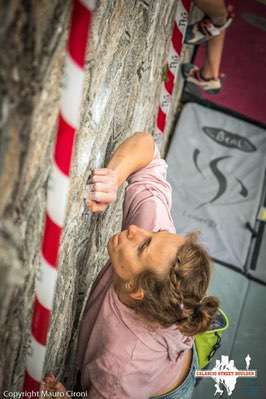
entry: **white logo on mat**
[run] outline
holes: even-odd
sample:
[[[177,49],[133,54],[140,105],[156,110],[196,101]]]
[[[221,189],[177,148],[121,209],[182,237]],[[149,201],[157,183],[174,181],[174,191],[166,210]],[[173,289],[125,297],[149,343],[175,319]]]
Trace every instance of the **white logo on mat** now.
[[[249,353],[245,358],[246,366],[246,370],[239,370],[235,365],[234,360],[229,360],[229,356],[221,356],[221,361],[217,360],[214,368],[210,370],[197,370],[195,374],[196,377],[207,378],[213,378],[215,382],[215,386],[216,390],[214,396],[217,394],[222,395],[224,392],[222,388],[224,387],[226,389],[228,396],[231,396],[236,386],[237,378],[253,378],[257,376],[257,370],[249,370],[251,359]]]

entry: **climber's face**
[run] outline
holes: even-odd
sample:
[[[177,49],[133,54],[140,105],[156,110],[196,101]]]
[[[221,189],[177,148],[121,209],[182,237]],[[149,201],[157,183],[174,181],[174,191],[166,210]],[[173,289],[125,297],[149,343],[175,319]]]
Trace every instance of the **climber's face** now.
[[[115,234],[109,241],[107,246],[109,255],[110,256],[115,273],[124,281],[129,281],[142,272],[148,270],[164,275],[174,261],[177,253],[178,247],[183,244],[185,240],[182,236],[163,230],[156,232],[147,231],[134,225],[130,225],[127,230],[124,230],[118,234]]]

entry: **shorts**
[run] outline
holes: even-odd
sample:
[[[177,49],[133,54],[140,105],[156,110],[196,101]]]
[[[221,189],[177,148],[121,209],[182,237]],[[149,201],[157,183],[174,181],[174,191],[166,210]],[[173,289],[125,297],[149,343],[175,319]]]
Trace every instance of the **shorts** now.
[[[150,398],[151,399],[191,399],[194,388],[196,382],[195,371],[199,368],[197,354],[195,346],[193,344],[193,353],[191,365],[189,372],[182,384],[165,394],[164,394]]]

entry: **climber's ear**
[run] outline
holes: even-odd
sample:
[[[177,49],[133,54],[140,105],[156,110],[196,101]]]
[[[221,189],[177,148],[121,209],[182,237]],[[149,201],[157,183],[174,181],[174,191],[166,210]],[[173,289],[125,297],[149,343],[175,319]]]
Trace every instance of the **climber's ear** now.
[[[135,292],[129,294],[130,297],[136,300],[143,300],[144,298],[144,292],[142,288],[139,289]]]

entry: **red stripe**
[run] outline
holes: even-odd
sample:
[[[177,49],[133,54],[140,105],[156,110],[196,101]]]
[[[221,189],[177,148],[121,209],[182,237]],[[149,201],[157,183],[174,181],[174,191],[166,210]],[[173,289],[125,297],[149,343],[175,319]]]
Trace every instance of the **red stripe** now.
[[[174,85],[174,74],[170,71],[172,70],[168,69],[167,74],[167,79],[165,83],[165,87],[167,91],[171,96],[173,91]]]
[[[33,308],[32,329],[32,334],[34,338],[35,338],[37,342],[45,346],[47,342],[47,340],[49,325],[51,311],[46,308],[38,301],[37,297],[35,297],[35,300]]]
[[[26,369],[24,377],[24,381],[23,392],[29,392],[33,391],[34,392],[38,392],[40,387],[40,383],[31,377],[27,371]]]
[[[164,131],[166,120],[166,114],[162,111],[160,107],[159,108],[159,109],[157,117],[157,125],[159,129],[160,129],[163,134],[164,132]]]
[[[191,11],[190,10],[191,0],[182,0],[182,3],[187,12]]]
[[[70,29],[68,44],[68,50],[71,56],[80,67],[83,68],[85,63],[85,56],[88,39],[88,33],[92,18],[92,12],[85,7],[79,0],[74,0]]]
[[[56,225],[51,219],[47,213],[46,212],[46,217],[45,224],[43,240],[42,245],[42,252],[43,256],[50,265],[56,267],[57,265],[57,259],[59,247],[61,230],[62,230],[60,226]]]
[[[174,20],[174,24],[172,38],[172,43],[174,48],[178,55],[182,54],[181,53],[182,48],[183,36],[181,32],[179,30],[175,21]]]
[[[75,129],[64,120],[62,115],[59,113],[58,121],[57,134],[55,147],[54,154],[55,161],[60,170],[66,175],[69,176],[70,172],[71,163],[75,133]]]

